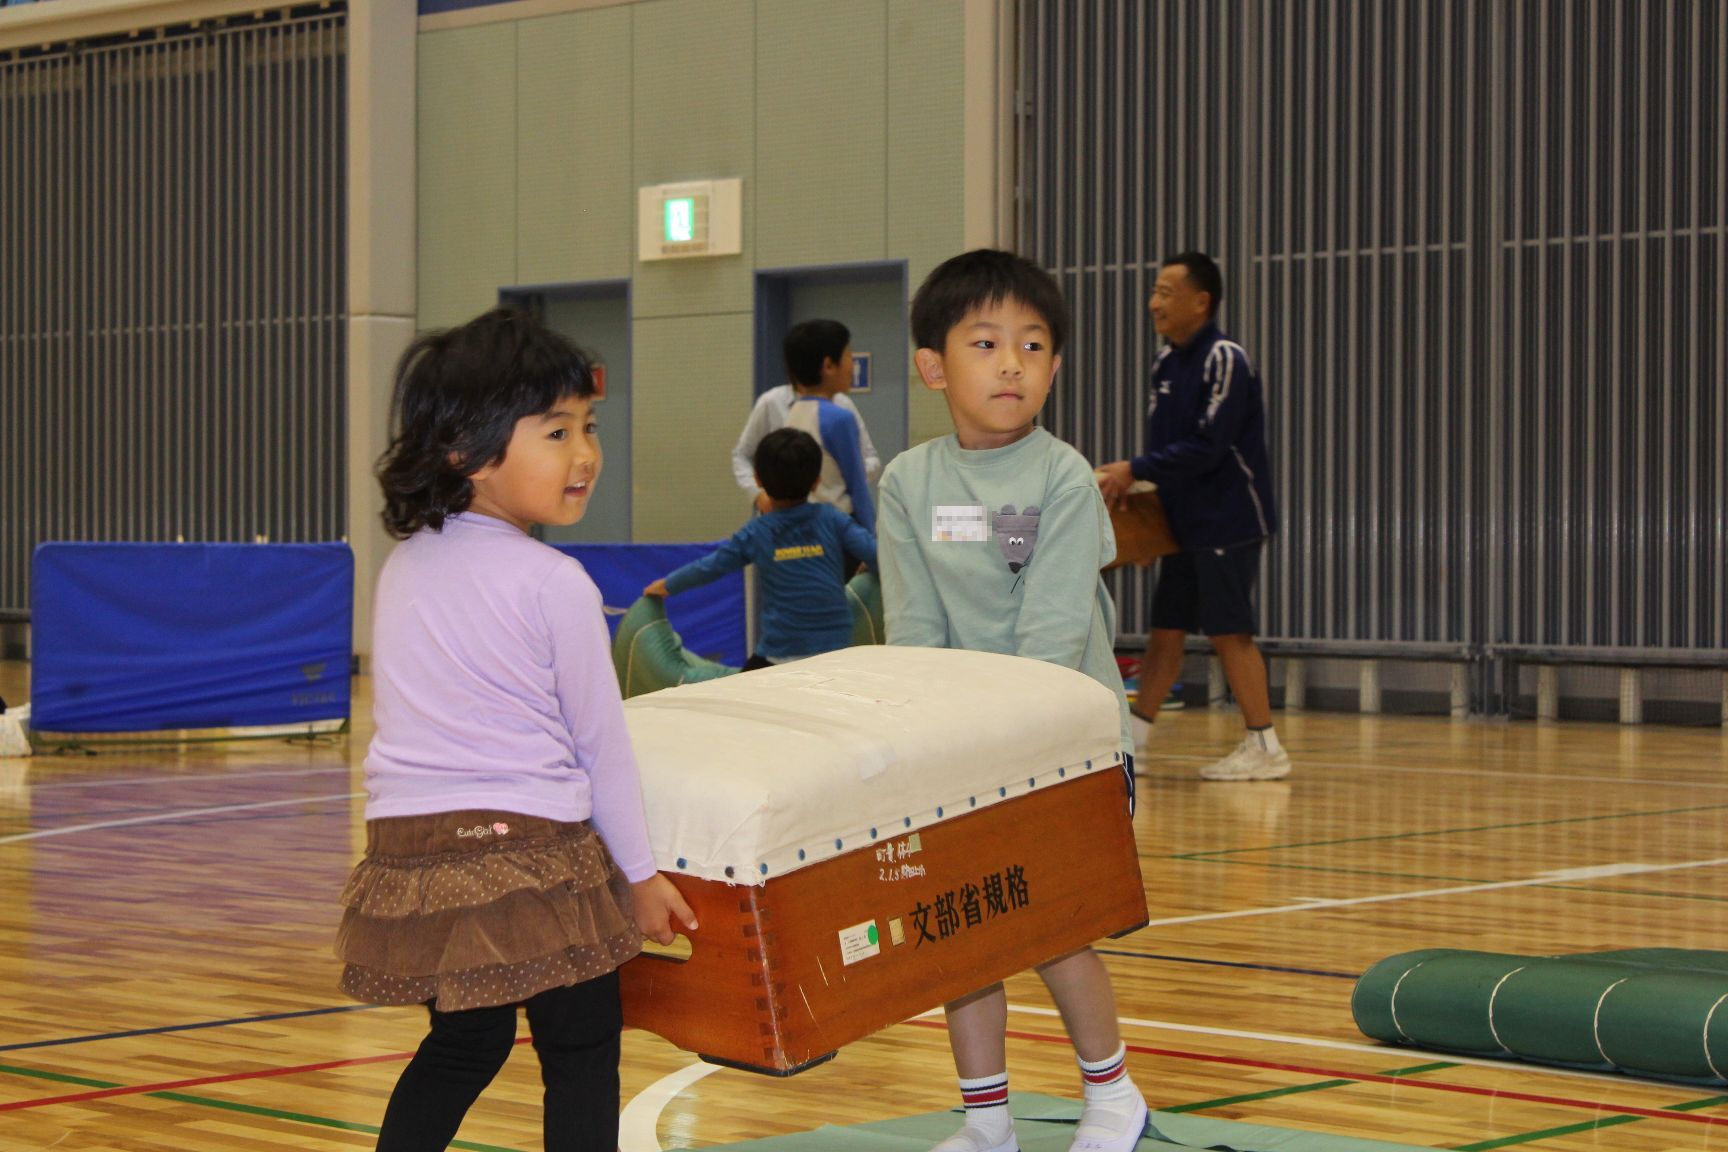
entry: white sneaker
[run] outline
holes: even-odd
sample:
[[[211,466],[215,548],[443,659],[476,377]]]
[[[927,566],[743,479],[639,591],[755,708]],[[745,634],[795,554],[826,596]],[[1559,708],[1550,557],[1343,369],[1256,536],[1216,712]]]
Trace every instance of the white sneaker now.
[[[1279,779],[1289,774],[1292,766],[1287,752],[1281,748],[1275,753],[1268,752],[1255,735],[1248,735],[1233,752],[1221,760],[1199,770],[1203,779],[1217,781],[1243,781]]]
[[[1132,1152],[1145,1133],[1148,1110],[1143,1098],[1136,1096],[1128,1122],[1121,1125],[1121,1115],[1106,1111],[1104,1124],[1088,1124],[1084,1111],[1074,1139],[1069,1146],[1069,1152]]]
[[[1020,1152],[1015,1131],[1011,1127],[1005,1140],[993,1145],[988,1143],[989,1137],[972,1127],[962,1127],[958,1132],[934,1146],[930,1152]]]

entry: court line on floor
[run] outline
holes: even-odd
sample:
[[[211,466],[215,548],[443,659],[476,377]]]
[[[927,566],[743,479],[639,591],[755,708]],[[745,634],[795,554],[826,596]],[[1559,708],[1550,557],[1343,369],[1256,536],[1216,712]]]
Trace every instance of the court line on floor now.
[[[1246,1058],[1128,1044],[1127,1051],[1135,1053],[1266,1070],[1286,1071],[1298,1074],[1420,1088],[1457,1094],[1515,1100],[1571,1108],[1598,1110],[1646,1118],[1667,1119],[1702,1125],[1728,1127],[1728,1117],[1699,1116],[1661,1108],[1649,1108],[1436,1081],[1263,1061]],[[1066,1045],[1072,1043],[1066,1035],[1024,1032],[1011,1029],[1006,1033],[1010,1038]],[[942,1029],[946,1026],[939,1021],[917,1019],[906,1022],[912,1026]]]
[[[1303,975],[1352,980],[1359,979],[1361,974],[1256,963],[1229,961],[1151,953],[1145,953],[1122,949],[1113,949],[1095,946],[1093,950],[1099,954],[1157,961]]]
[[[1728,789],[1728,783],[1712,780],[1685,780],[1598,776],[1583,774],[1528,773],[1506,770],[1439,768],[1387,764],[1377,762],[1310,760],[1286,743],[1300,767],[1420,774],[1427,776],[1456,776],[1505,779],[1521,784],[1562,783],[1594,783],[1646,787],[1679,787],[1691,789]],[[1203,764],[1216,762],[1217,756],[1172,754],[1156,756],[1156,761],[1177,761]],[[1178,783],[1196,782],[1197,777],[1182,775],[1164,775],[1136,771],[1140,778]]]
[[[1638,875],[1728,865],[1728,856],[1656,865],[1618,864],[1557,870],[1544,875],[1522,879],[1341,898],[1316,898],[1294,903],[1149,920],[1141,929],[1260,916],[1296,913],[1365,905],[1561,884],[1571,880],[1611,875]]]
[[[279,1013],[144,1028],[98,1034],[91,1034],[0,1045],[0,1053],[64,1046],[96,1041],[175,1033],[213,1028],[342,1013],[375,1010],[383,1006],[369,1004],[332,1006]]]
[[[1171,854],[1160,858],[1169,859],[1205,859],[1211,857],[1315,847],[1331,847],[1343,845],[1481,832],[1500,831],[1669,815],[1728,810],[1728,803],[1677,808],[1613,813],[1585,816],[1417,831],[1247,847],[1242,848]]]
[[[1193,860],[1192,862],[1244,867],[1250,867],[1391,879],[1446,881],[1462,884],[1488,883],[1475,878],[1396,872],[1376,869],[1332,867],[1264,860],[1240,859],[1208,859]],[[1558,882],[1552,886],[1558,891],[1571,891],[1622,896],[1685,900],[1700,902],[1728,903],[1728,896],[1711,896],[1695,893],[1667,892],[1645,889],[1618,888]]]
[[[348,774],[353,770],[350,765],[317,768],[239,773],[170,774],[82,781],[66,781],[42,784],[30,782],[25,786],[33,793],[147,785],[159,788],[168,784],[306,777],[315,775]]]
[[[342,1060],[324,1060],[318,1064],[297,1064],[287,1067],[262,1067],[248,1073],[224,1073],[217,1076],[195,1076],[189,1079],[170,1079],[154,1085],[114,1085],[89,1092],[75,1092],[57,1097],[37,1097],[32,1100],[9,1100],[0,1106],[0,1112],[19,1112],[55,1104],[84,1104],[90,1100],[108,1100],[113,1097],[134,1097],[210,1085],[227,1085],[241,1079],[267,1079],[273,1076],[293,1076],[300,1073],[322,1073],[336,1067],[358,1067],[367,1064],[388,1064],[393,1060],[409,1060],[413,1052],[391,1052],[383,1055],[361,1055]],[[41,1073],[38,1069],[0,1065],[0,1072],[43,1079],[63,1079],[69,1083],[83,1083],[81,1079]]]
[[[1387,1045],[1333,1040],[1323,1038],[1126,1017],[1118,1017],[1118,1023],[1127,1026],[1207,1036],[1354,1052],[1382,1056],[1403,1052],[1420,1053],[1421,1049]],[[1444,1058],[1453,1063],[1503,1071],[1515,1071],[1562,1078],[1587,1080],[1602,1084],[1622,1085],[1628,1083],[1659,1085],[1666,1083],[1622,1074],[1555,1067],[1507,1060],[1448,1053]],[[1060,1019],[1056,1009],[1010,1003],[1009,1012]]]
[[[364,796],[364,792],[347,793],[285,799],[245,804],[217,806],[155,813],[149,815],[38,830],[30,832],[0,836],[0,846],[16,843],[114,828],[167,822],[204,816],[327,802],[335,800],[350,800]]]
[[[357,1131],[376,1131],[362,1125],[178,1093],[178,1089],[407,1060],[413,1053],[401,1052],[288,1067],[271,1068],[164,1083],[126,1086],[56,1073],[0,1065],[1,1072],[92,1087],[93,1091],[0,1104],[0,1112],[132,1095],[150,1095]],[[1178,1059],[1291,1072],[1344,1082],[1402,1084],[1458,1093],[1513,1099],[1566,1107],[1593,1108],[1641,1118],[1674,1119],[1715,1125],[1728,1123],[1728,1118],[1693,1117],[1676,1108],[1651,1109],[1411,1079],[1415,1073],[1437,1069],[1434,1063],[1380,1073],[1359,1073],[1129,1044],[1129,1051]],[[683,1087],[719,1070],[719,1066],[697,1063],[656,1083],[648,1091],[660,1088],[632,1118],[632,1144],[624,1152],[655,1152],[657,1145],[643,1144],[643,1131],[657,1131],[659,1112]],[[1380,1055],[1396,1050],[1382,1046],[1352,1045],[1339,1042],[1122,1018],[1122,1024],[1356,1050]],[[1051,1043],[1069,1044],[1066,1036],[1009,1030],[1009,1037]],[[1256,1099],[1316,1090],[1321,1085],[1297,1085],[1253,1095]],[[1450,1056],[1444,1065],[1479,1064],[1505,1069],[1505,1063]],[[1054,1018],[1056,1010],[1010,1004],[1009,1010]],[[1532,1067],[1519,1070],[1607,1079],[1596,1074]],[[945,1031],[942,1021],[920,1017],[905,1023]],[[1247,1099],[1240,1097],[1185,1106],[1190,1111]],[[453,1145],[483,1152],[514,1152],[489,1146],[461,1143]],[[1687,1107],[1705,1107],[1711,1100],[1687,1103]],[[652,1116],[652,1126],[644,1130],[645,1116]],[[530,1042],[526,1036],[515,1041],[519,1045]]]
[[[91,1092],[0,1103],[0,1113],[66,1103],[75,1103],[128,1095],[151,1094],[201,1086],[255,1080],[383,1063],[408,1061],[416,1054],[412,1050],[364,1057],[354,1057],[303,1065],[270,1067],[244,1072],[213,1075],[176,1081],[139,1085],[112,1085]],[[0,1072],[70,1083],[105,1083],[39,1070],[0,1065]],[[513,1047],[529,1044],[532,1036],[522,1036],[513,1041]]]
[[[1174,1114],[1183,1114],[1307,1093],[1339,1087],[1353,1086],[1356,1082],[1344,1079],[1326,1079],[1307,1083],[1175,1105],[1157,1105],[1155,1111]],[[1405,1067],[1384,1070],[1376,1074],[1391,1076],[1409,1076],[1450,1069],[1457,1065],[1446,1060]]]
[[[1635,1116],[1612,1116],[1566,1125],[1531,1131],[1455,1146],[1454,1152],[1484,1152],[1582,1132],[1640,1122],[1647,1118]],[[1716,1096],[1665,1106],[1673,1111],[1686,1111],[1728,1104],[1728,1096]]]
[[[658,1137],[659,1119],[666,1106],[682,1091],[705,1077],[721,1070],[721,1066],[699,1061],[660,1078],[630,1100],[621,1111],[618,1144],[619,1152],[663,1152]]]
[[[379,1126],[347,1121],[209,1097],[198,1096],[172,1091],[147,1092],[150,1097],[268,1118],[285,1120],[334,1129],[375,1135],[380,1131]],[[120,1088],[118,1083],[59,1073],[0,1065],[0,1071],[25,1077],[97,1088]],[[449,1146],[469,1152],[520,1152],[520,1150],[465,1141],[455,1140]]]

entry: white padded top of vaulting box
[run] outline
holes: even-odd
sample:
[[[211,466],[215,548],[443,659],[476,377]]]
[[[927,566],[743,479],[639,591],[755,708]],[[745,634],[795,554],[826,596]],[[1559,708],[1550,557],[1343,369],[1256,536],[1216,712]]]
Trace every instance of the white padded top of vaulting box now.
[[[786,665],[655,692],[625,701],[625,712],[640,768],[651,843],[661,870],[713,880],[757,885],[804,866],[1095,771],[1118,770],[1122,760],[1118,699],[1109,689],[1080,672],[1028,658],[943,649],[861,645]]]

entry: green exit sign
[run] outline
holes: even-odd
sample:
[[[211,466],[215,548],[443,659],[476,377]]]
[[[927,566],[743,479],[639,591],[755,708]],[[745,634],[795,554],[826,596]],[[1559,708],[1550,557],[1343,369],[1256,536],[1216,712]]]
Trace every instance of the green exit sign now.
[[[696,239],[696,223],[695,218],[696,202],[693,197],[666,198],[663,202],[663,234],[665,243],[690,243]]]

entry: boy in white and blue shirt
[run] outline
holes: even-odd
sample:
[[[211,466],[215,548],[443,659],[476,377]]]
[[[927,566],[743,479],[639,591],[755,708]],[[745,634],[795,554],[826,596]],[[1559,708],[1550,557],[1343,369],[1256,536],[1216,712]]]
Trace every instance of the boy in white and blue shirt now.
[[[812,435],[823,453],[820,479],[810,498],[834,506],[855,518],[868,531],[875,532],[875,506],[870,485],[882,467],[858,412],[847,396],[852,384],[854,365],[850,332],[843,323],[829,319],[811,319],[792,325],[781,342],[789,384],[768,391],[759,399],[732,453],[733,469],[741,487],[754,496],[757,512],[767,513],[770,499],[754,479],[753,455],[763,436],[781,427],[795,427]]]

